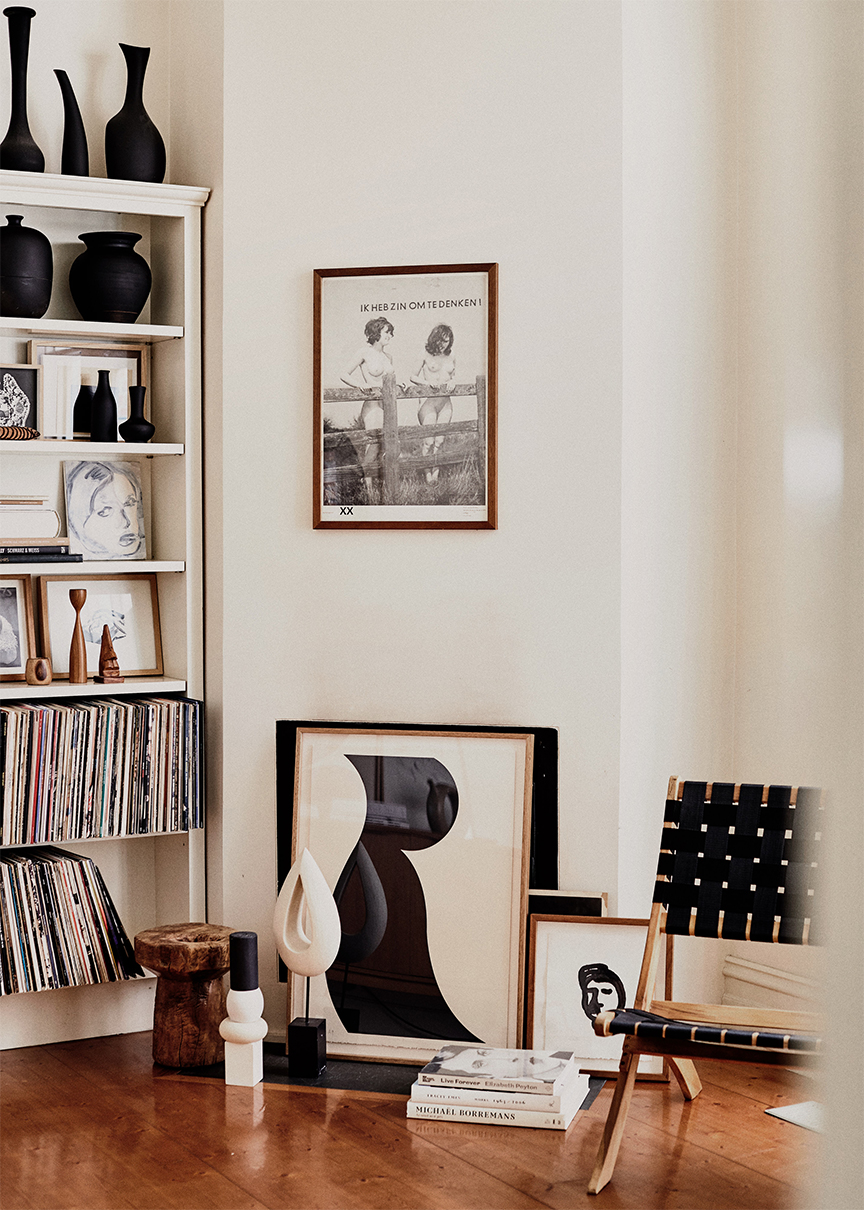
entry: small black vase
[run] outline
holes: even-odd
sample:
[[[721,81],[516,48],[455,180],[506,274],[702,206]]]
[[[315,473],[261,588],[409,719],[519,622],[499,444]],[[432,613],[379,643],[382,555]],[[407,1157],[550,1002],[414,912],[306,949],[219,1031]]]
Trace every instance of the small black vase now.
[[[0,147],[0,168],[38,172],[44,172],[44,156],[32,137],[27,116],[27,74],[31,20],[36,14],[33,8],[14,6],[2,10],[8,19],[11,71],[11,115],[7,133]]]
[[[18,318],[41,318],[47,310],[50,302],[53,276],[53,256],[50,241],[42,232],[23,226],[23,215],[7,215],[7,226],[0,228],[0,315]]]
[[[166,166],[166,151],[161,135],[147,113],[143,101],[144,78],[151,48],[133,46],[120,43],[120,47],[127,62],[127,87],[123,108],[107,123],[105,135],[106,176],[113,178],[153,182],[163,182]]]
[[[107,231],[80,234],[80,238],[87,247],[72,264],[69,275],[70,292],[83,319],[98,322],[134,323],[144,306],[150,291],[152,280],[151,271],[144,258],[134,251],[134,244],[142,238],[138,233]]]
[[[59,69],[54,70],[60,86],[64,107],[64,133],[62,146],[61,169],[62,174],[89,176],[89,156],[86,135],[77,100],[66,72]]]
[[[91,410],[90,440],[96,442],[118,442],[116,399],[110,386],[108,370],[98,370],[98,382],[93,395]]]
[[[73,434],[76,439],[90,439],[92,421],[92,403],[95,389],[92,385],[82,384],[73,405]]]
[[[129,388],[130,416],[119,427],[119,433],[125,442],[136,442],[145,443],[150,441],[155,431],[155,426],[144,418],[144,400],[146,388],[142,386],[133,386]]]

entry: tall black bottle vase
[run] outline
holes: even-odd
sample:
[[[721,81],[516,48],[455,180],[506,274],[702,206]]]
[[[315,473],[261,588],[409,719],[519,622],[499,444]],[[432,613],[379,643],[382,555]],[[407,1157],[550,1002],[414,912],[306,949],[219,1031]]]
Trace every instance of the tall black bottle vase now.
[[[105,134],[106,175],[111,178],[155,182],[163,182],[166,166],[166,151],[161,135],[147,113],[143,101],[144,78],[151,48],[127,45],[120,43],[120,47],[127,62],[127,88],[123,107],[107,124]]]
[[[27,115],[27,72],[29,52],[30,26],[36,10],[21,6],[13,6],[2,10],[8,21],[11,71],[11,115],[7,133],[0,147],[0,168],[38,172],[44,172],[44,156],[31,135]]]
[[[55,69],[62,96],[64,108],[64,130],[61,161],[61,170],[62,174],[89,176],[89,155],[86,135],[79,107],[70,81],[65,70]]]
[[[98,381],[91,404],[91,422],[90,439],[94,442],[118,442],[117,411],[116,401],[110,385],[108,370],[98,370]]]

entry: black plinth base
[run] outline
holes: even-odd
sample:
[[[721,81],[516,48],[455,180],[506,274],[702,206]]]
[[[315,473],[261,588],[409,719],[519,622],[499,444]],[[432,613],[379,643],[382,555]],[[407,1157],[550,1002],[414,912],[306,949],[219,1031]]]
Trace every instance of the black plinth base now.
[[[326,1068],[326,1019],[298,1017],[289,1024],[287,1042],[289,1075],[305,1078],[317,1078]]]

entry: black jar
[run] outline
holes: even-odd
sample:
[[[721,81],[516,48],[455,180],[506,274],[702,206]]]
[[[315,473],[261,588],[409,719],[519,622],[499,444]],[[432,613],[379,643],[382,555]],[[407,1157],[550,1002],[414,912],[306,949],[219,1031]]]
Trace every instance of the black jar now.
[[[17,318],[41,318],[47,310],[50,302],[53,276],[53,256],[50,242],[44,234],[34,229],[23,226],[23,215],[7,215],[7,226],[0,228],[0,315]]]
[[[69,281],[72,297],[83,319],[90,321],[132,323],[138,318],[148,298],[152,282],[151,271],[144,258],[134,251],[134,244],[143,237],[137,233],[105,231],[86,233],[79,236],[86,246],[86,250],[77,257],[70,268]]]

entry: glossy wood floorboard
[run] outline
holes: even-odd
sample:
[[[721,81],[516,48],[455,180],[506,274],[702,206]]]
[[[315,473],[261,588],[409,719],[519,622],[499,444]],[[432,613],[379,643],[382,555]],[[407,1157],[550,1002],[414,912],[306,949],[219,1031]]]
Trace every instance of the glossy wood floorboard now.
[[[686,1105],[675,1085],[637,1084],[613,1182],[595,1198],[585,1192],[611,1095],[610,1084],[566,1132],[407,1121],[404,1097],[260,1085],[254,1089],[226,1088],[222,1083],[152,1066],[148,1033],[4,1052],[0,1065],[0,1210],[487,1210],[588,1207],[645,1210],[778,1210],[806,1205],[806,1187],[818,1160],[819,1136],[766,1115],[764,1108],[819,1098],[812,1079],[771,1069],[713,1063],[699,1064],[703,1093]]]

